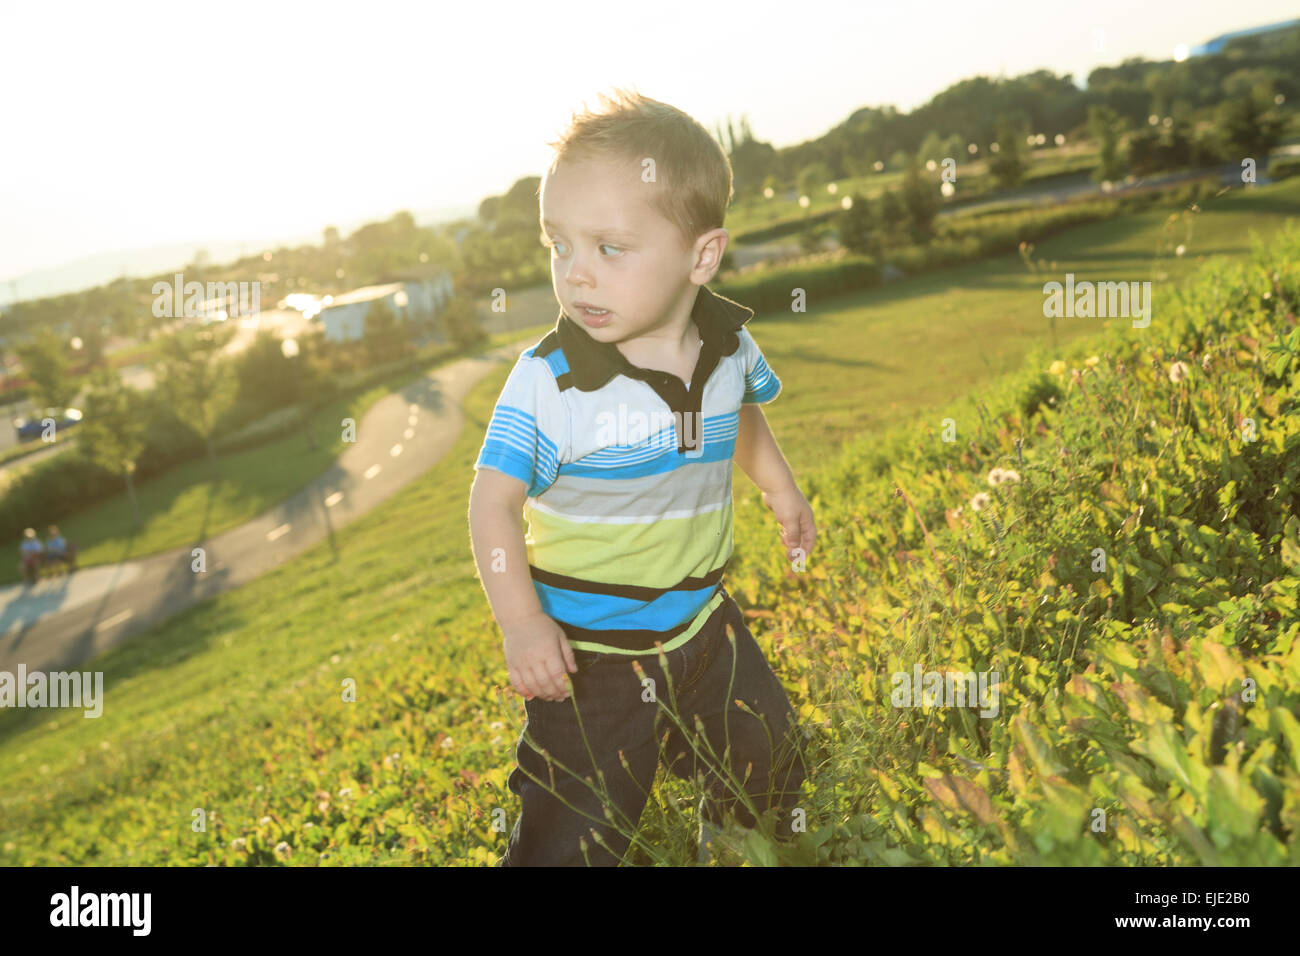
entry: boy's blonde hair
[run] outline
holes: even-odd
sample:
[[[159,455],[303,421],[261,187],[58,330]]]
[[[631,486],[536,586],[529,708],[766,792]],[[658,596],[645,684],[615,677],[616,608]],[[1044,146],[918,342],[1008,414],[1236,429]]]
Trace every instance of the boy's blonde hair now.
[[[553,173],[561,160],[609,160],[628,163],[638,180],[642,182],[643,159],[654,159],[654,181],[648,183],[650,204],[677,227],[687,249],[704,232],[723,226],[726,209],[734,193],[731,163],[721,146],[700,123],[678,109],[632,91],[616,88],[611,96],[599,94],[603,109],[575,113],[558,140],[547,142],[555,151],[548,173]]]

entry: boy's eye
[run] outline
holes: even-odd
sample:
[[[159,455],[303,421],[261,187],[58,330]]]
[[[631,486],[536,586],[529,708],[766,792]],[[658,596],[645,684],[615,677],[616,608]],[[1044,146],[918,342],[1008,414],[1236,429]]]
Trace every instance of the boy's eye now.
[[[561,255],[565,254],[558,248],[564,246],[564,243],[550,240],[544,236],[541,239],[542,246],[555,251]],[[601,244],[598,248],[602,249],[607,248],[621,252],[621,247],[610,244]]]

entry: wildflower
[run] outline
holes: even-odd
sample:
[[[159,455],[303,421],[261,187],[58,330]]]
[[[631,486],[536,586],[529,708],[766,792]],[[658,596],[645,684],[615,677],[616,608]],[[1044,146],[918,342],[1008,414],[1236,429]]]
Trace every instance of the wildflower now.
[[[315,823],[311,821],[307,821],[304,825],[304,829],[309,829],[315,827]]]
[[[232,841],[231,845],[231,849],[237,851],[243,851],[246,847],[246,838],[240,837]]]
[[[972,510],[977,512],[981,510],[991,502],[991,496],[985,492],[979,492],[971,499],[970,503]]]
[[[274,853],[278,856],[287,856],[291,849],[290,845],[285,841],[281,841],[276,845]]]
[[[1203,356],[1201,364],[1202,369],[1208,372],[1210,368],[1210,357],[1208,353]]]
[[[265,826],[271,823],[271,816],[262,816],[259,821],[259,825]]]
[[[490,723],[489,728],[492,730],[500,730],[504,728],[504,722],[498,721]]]
[[[440,745],[442,749],[451,749],[454,744],[452,737],[447,737],[442,741]]]
[[[1066,367],[1065,363],[1061,360],[1055,360],[1049,367],[1049,372],[1055,375],[1059,375],[1063,373]]]
[[[1013,469],[1002,469],[1002,483],[1017,483],[1020,479],[1018,472]]]
[[[1076,384],[1080,382],[1082,378],[1082,373],[1076,367],[1071,370],[1071,382]]]
[[[1085,361],[1085,365],[1088,367],[1095,367],[1099,362],[1099,357],[1095,355],[1088,357]]]
[[[1168,374],[1171,382],[1178,383],[1184,380],[1190,373],[1188,366],[1183,361],[1177,361],[1170,366]]]
[[[1003,479],[1003,469],[999,468],[993,468],[989,473],[987,477],[987,482],[991,487],[995,487],[1002,483]]]
[[[1184,244],[1179,244],[1175,250],[1175,255],[1180,257],[1183,256],[1186,250]]]
[[[345,799],[347,798],[351,798],[353,793],[352,788],[348,787],[344,787],[339,791],[338,796]]]

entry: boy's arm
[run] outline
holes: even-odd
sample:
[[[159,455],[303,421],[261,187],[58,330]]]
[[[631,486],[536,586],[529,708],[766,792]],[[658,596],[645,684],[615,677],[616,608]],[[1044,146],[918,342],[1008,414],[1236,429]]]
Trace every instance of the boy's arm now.
[[[527,491],[523,481],[487,467],[478,469],[470,493],[469,518],[472,549],[480,577],[495,618],[505,637],[505,654],[511,685],[529,700],[536,696],[553,701],[567,699],[566,672],[576,672],[576,661],[561,627],[544,613],[530,576],[522,526],[522,505]]]
[[[811,507],[797,485],[792,470],[781,452],[759,405],[747,403],[740,407],[738,433],[735,449],[735,461],[760,490],[763,502],[771,509],[782,530],[782,539],[789,557],[794,558],[796,548],[805,557],[811,553],[816,536],[815,522]]]
[[[527,489],[522,481],[490,468],[477,469],[470,494],[469,519],[472,549],[480,577],[496,620],[503,628],[519,620],[543,614],[529,571],[522,525],[522,508]]]
[[[740,409],[738,434],[735,449],[735,461],[756,486],[765,494],[773,494],[798,488],[793,473],[780,450],[767,422],[761,406],[757,404],[743,404]]]

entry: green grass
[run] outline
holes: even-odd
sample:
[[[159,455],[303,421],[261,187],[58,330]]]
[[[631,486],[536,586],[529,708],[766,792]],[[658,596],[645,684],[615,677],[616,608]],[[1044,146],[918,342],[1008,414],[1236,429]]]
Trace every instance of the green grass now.
[[[749,325],[772,369],[789,390],[764,410],[789,461],[813,461],[848,435],[875,431],[921,409],[942,405],[982,382],[1019,367],[1033,348],[1048,349],[1051,343],[1049,320],[1043,316],[1043,282],[1073,272],[1077,280],[1110,281],[1153,280],[1153,325],[1173,293],[1197,267],[1198,261],[1207,256],[1243,257],[1249,250],[1249,232],[1271,235],[1288,216],[1300,215],[1300,181],[1289,180],[1245,194],[1240,189],[1213,201],[1191,219],[1190,237],[1184,220],[1171,232],[1169,245],[1185,244],[1186,254],[1155,256],[1171,211],[1157,210],[1076,228],[1037,245],[1032,256],[1057,263],[1049,274],[1032,275],[1018,256],[1006,256],[895,282],[884,288],[838,298],[820,307],[810,301],[808,314],[759,315]],[[1061,347],[1101,330],[1109,319],[1057,319],[1057,337]]]
[[[491,704],[456,690],[473,675],[476,688],[500,662],[467,641],[466,623],[487,624],[487,613],[470,558],[465,511],[474,458],[504,375],[497,373],[475,386],[464,405],[468,425],[445,460],[408,488],[310,551],[252,583],[184,613],[97,660],[93,667],[104,672],[107,703],[100,719],[83,719],[79,712],[16,710],[0,714],[0,770],[7,782],[0,800],[0,861],[79,858],[98,862],[143,863],[188,854],[190,809],[201,806],[218,815],[209,832],[246,833],[287,780],[281,772],[335,794],[343,786],[376,779],[381,754],[404,748],[401,726],[375,725],[376,709],[395,689],[376,690],[396,669],[422,675],[399,692],[417,707],[404,718],[421,748],[434,746],[452,696],[458,724]],[[292,758],[315,764],[305,777],[282,761],[292,750],[275,741],[293,712],[311,716],[295,722],[303,735],[360,734],[374,747],[375,766],[338,751],[316,759],[305,741]],[[72,840],[89,838],[89,845],[32,840],[31,825],[60,829]],[[344,676],[358,681],[358,706],[343,706],[335,689]],[[407,797],[418,803],[443,781],[413,782]],[[480,721],[481,748],[497,733]]]
[[[104,716],[88,721],[78,711],[14,710],[0,715],[0,863],[26,865],[273,862],[281,839],[291,844],[281,859],[291,863],[491,862],[501,846],[486,824],[493,807],[516,808],[504,785],[523,708],[506,684],[500,644],[469,553],[465,508],[475,458],[506,367],[476,384],[464,402],[467,425],[447,457],[415,483],[316,547],[242,588],[207,601],[83,667],[104,672]],[[752,327],[787,392],[765,411],[797,474],[825,461],[830,450],[924,408],[935,408],[1016,365],[1043,337],[1041,279],[1028,276],[1018,259],[1008,258],[899,284],[796,318],[761,317]],[[1076,229],[1038,250],[1077,272],[1112,279],[1148,277],[1159,215]],[[1226,203],[1198,223],[1192,253],[1245,251],[1247,224],[1268,231],[1295,202],[1295,193],[1277,187]],[[774,540],[774,527],[737,469],[737,576],[753,580],[758,542]],[[685,852],[685,837],[666,829],[663,809],[651,806],[645,819],[671,853]],[[1063,344],[1101,331],[1081,320],[1062,332]],[[1193,267],[1187,257],[1163,266],[1176,281]],[[195,807],[207,811],[206,833],[190,829]],[[356,680],[356,703],[339,698],[345,679]]]

